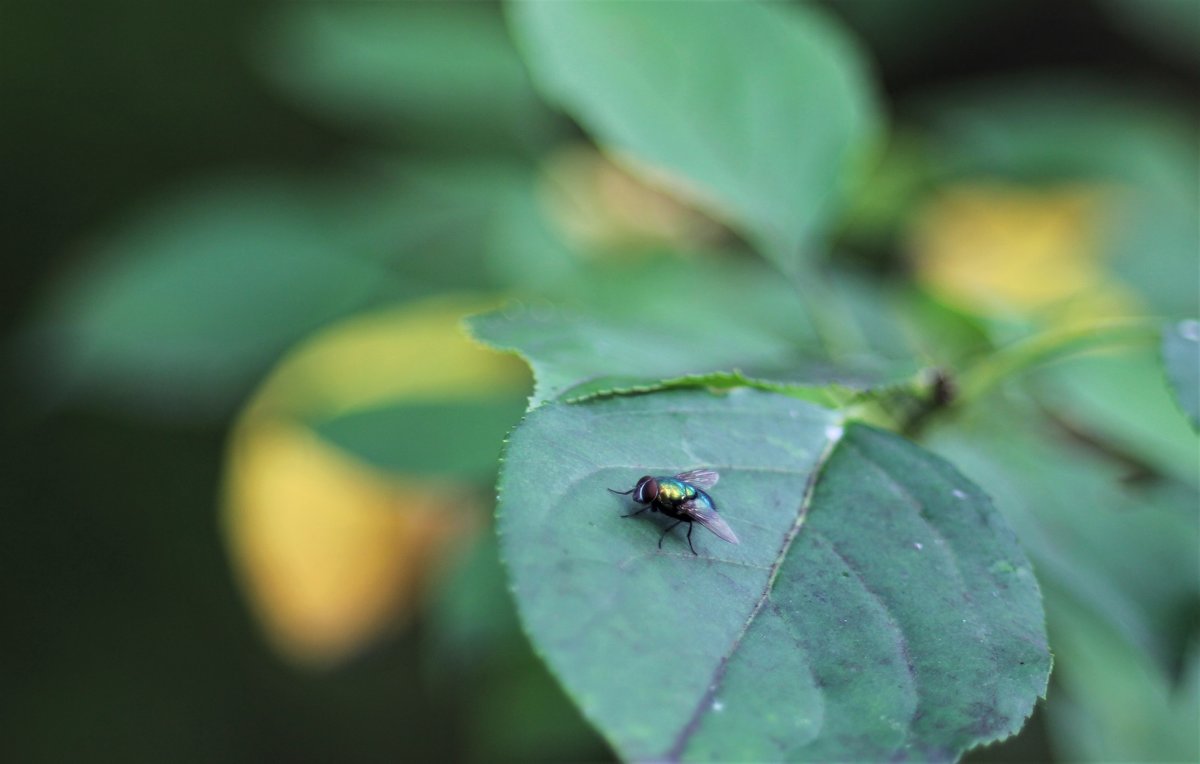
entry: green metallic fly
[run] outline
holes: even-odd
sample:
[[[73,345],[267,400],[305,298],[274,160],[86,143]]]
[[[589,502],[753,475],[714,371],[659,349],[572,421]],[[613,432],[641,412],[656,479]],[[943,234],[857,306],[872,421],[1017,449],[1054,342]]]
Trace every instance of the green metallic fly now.
[[[682,523],[688,523],[687,541],[693,554],[697,554],[692,543],[691,537],[694,524],[698,523],[725,541],[735,544],[740,543],[732,529],[718,513],[715,504],[706,491],[717,483],[720,474],[712,470],[698,469],[667,477],[645,476],[639,479],[635,487],[627,491],[606,490],[619,495],[631,495],[634,501],[645,506],[638,510],[622,517],[632,517],[648,510],[661,513],[677,521],[664,530],[659,539],[658,546],[660,550],[666,534]]]

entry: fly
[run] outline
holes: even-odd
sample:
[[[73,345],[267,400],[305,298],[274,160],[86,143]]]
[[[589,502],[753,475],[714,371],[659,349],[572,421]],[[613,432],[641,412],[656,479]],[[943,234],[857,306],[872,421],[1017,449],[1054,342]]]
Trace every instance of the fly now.
[[[692,553],[697,554],[691,540],[694,524],[698,523],[723,540],[735,544],[740,543],[732,529],[718,513],[715,504],[706,491],[717,483],[719,475],[716,471],[698,469],[667,477],[645,476],[639,479],[634,488],[627,491],[606,490],[619,495],[632,495],[633,501],[644,506],[640,509],[622,517],[632,517],[646,511],[659,512],[677,521],[664,530],[657,543],[660,550],[666,534],[682,523],[688,523],[687,540]]]

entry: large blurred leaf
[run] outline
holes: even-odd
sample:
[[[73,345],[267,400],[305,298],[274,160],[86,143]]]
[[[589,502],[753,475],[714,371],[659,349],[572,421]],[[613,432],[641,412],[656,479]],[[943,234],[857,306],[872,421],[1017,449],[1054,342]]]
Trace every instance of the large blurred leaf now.
[[[1057,684],[1049,693],[1045,711],[1056,751],[1067,760],[1120,761],[1187,761],[1196,760],[1198,690],[1194,649],[1195,606],[1200,599],[1200,520],[1196,512],[1197,492],[1170,485],[1123,486],[1121,466],[1058,437],[1027,400],[995,396],[957,420],[943,423],[931,433],[930,447],[948,456],[996,499],[997,507],[1011,523],[1034,564],[1045,598]],[[1184,676],[1175,678],[1178,665],[1184,664]]]
[[[795,291],[766,267],[750,262],[697,257],[690,260],[657,259],[630,266],[598,267],[585,272],[586,288],[560,290],[557,305],[521,304],[470,319],[471,333],[494,348],[518,351],[534,369],[536,385],[532,404],[558,397],[573,399],[606,392],[645,389],[671,379],[738,372],[768,383],[809,386],[837,382],[854,388],[915,373],[914,361],[895,357],[907,350],[899,331],[879,316],[887,301],[861,284],[843,280],[832,286],[846,299],[840,330],[857,335],[860,352],[831,359],[818,346]],[[694,384],[744,384],[745,378],[736,373],[724,383],[720,379],[694,380]]]
[[[1064,604],[1047,610],[1056,659],[1056,679],[1063,691],[1052,695],[1046,709],[1057,752],[1064,760],[1108,762],[1152,761],[1161,762],[1192,762],[1200,760],[1200,650],[1191,649],[1178,681],[1173,681],[1087,612]]]
[[[49,295],[38,322],[43,390],[96,393],[138,410],[186,407],[191,414],[223,410],[291,343],[326,322],[376,301],[411,295],[420,287],[395,276],[380,263],[360,256],[382,247],[389,235],[377,225],[368,225],[368,211],[357,211],[346,203],[360,196],[344,186],[306,182],[295,178],[245,178],[202,184],[153,207],[85,250],[86,259]]]
[[[1032,377],[1038,396],[1054,415],[1072,427],[1192,486],[1200,485],[1200,440],[1179,412],[1171,393],[1163,383],[1161,363],[1155,348],[1148,348],[1118,353],[1095,353],[1064,360],[1039,370]]]
[[[1032,183],[1083,181],[1108,192],[1107,210],[1103,217],[1102,248],[1122,280],[1137,288],[1156,312],[1183,316],[1200,314],[1200,294],[1195,287],[1200,278],[1200,231],[1194,223],[1200,197],[1194,169],[1200,161],[1200,144],[1186,118],[1146,96],[1104,87],[1087,80],[1048,81],[1044,78],[975,85],[943,94],[927,104],[939,158],[955,173]]]
[[[812,253],[807,250],[828,224],[879,126],[863,61],[851,39],[815,9],[752,4],[594,3],[530,3],[513,4],[510,19],[536,82],[608,149],[643,163],[686,196],[737,223],[767,257],[790,273]]]
[[[382,470],[471,479],[478,479],[493,475],[497,467],[504,436],[519,420],[525,408],[525,396],[511,395],[454,401],[401,401],[353,411],[310,423],[319,436]]]
[[[1165,329],[1163,337],[1162,354],[1167,376],[1173,388],[1180,407],[1187,416],[1195,429],[1200,429],[1200,323],[1194,320],[1187,320]]]
[[[985,496],[951,467],[901,439],[861,425],[842,426],[837,414],[787,397],[743,389],[721,396],[688,390],[542,407],[532,412],[512,437],[501,481],[500,532],[521,615],[533,642],[585,713],[626,759],[832,760],[944,759],[1017,730],[1044,688],[1050,664],[1037,585],[1014,537]],[[657,550],[658,516],[620,517],[630,506],[604,489],[630,487],[642,473],[667,474],[702,465],[720,470],[723,479],[712,494],[742,542],[734,547],[698,528],[695,557],[678,531]]]
[[[951,422],[944,422],[929,434],[929,447],[949,458],[994,497],[998,508],[1012,525],[1035,566],[1051,613],[1061,604],[1088,611],[1109,630],[1166,672],[1175,662],[1185,636],[1178,631],[1186,624],[1192,604],[1200,594],[1200,520],[1195,513],[1196,491],[1177,488],[1124,486],[1121,466],[1062,441],[1030,402],[994,397]]]
[[[481,519],[480,478],[494,473],[503,433],[518,418],[529,376],[518,362],[480,348],[461,333],[461,315],[487,305],[476,299],[441,297],[345,320],[309,339],[273,371],[238,418],[231,437],[224,495],[224,520],[233,563],[268,636],[285,655],[305,664],[334,662],[346,657],[390,627],[408,622],[421,599],[430,574]]]
[[[446,288],[514,286],[543,289],[570,278],[577,264],[539,215],[533,168],[516,161],[457,160],[398,163],[387,157],[374,157],[324,179],[279,176],[228,178],[197,184],[143,211],[83,251],[85,259],[48,296],[37,320],[36,368],[44,377],[43,392],[90,395],[137,410],[196,416],[227,413],[277,356],[304,335],[341,316],[386,301],[409,298]]]
[[[375,200],[370,209],[379,211],[362,224],[384,229],[394,240],[394,246],[381,254],[383,263],[407,276],[443,289],[468,287],[491,288],[548,289],[575,276],[579,264],[540,211],[535,168],[527,162],[507,159],[464,158],[425,160],[375,158],[388,185],[382,200]]]
[[[666,378],[739,368],[751,372],[788,369],[801,361],[801,349],[814,343],[795,291],[758,264],[698,258],[690,262],[677,259],[659,259],[628,267],[599,267],[588,272],[585,287],[560,294],[561,305],[521,304],[470,319],[471,333],[496,348],[518,350],[535,370],[534,403],[563,395],[647,384]]]
[[[480,147],[533,146],[550,136],[551,116],[538,100],[496,9],[482,4],[420,3],[285,3],[266,18],[267,33],[259,57],[268,76],[303,103],[360,127],[440,146],[449,145],[477,151]]]

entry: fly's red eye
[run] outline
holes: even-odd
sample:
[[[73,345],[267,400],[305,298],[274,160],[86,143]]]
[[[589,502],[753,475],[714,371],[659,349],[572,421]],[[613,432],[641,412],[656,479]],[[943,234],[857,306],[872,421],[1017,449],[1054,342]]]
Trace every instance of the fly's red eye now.
[[[637,502],[645,504],[653,501],[658,496],[659,488],[657,481],[651,476],[645,476],[638,481],[635,492],[634,498]]]

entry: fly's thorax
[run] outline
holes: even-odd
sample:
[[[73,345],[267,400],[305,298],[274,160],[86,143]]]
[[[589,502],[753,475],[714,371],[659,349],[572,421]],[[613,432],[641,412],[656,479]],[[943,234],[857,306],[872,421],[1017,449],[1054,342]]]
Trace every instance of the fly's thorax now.
[[[697,495],[697,489],[687,483],[671,478],[658,478],[658,500],[663,503],[678,504],[691,499]]]

